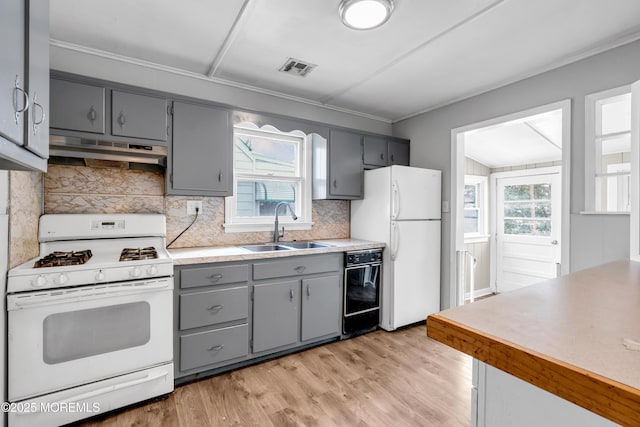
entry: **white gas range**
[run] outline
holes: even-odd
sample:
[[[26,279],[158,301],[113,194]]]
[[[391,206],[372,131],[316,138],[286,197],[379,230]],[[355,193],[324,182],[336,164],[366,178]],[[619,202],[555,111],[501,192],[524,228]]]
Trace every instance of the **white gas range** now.
[[[11,270],[8,275],[7,287],[9,380],[8,395],[15,411],[9,411],[9,424],[30,426],[61,425],[170,392],[173,388],[173,342],[172,338],[173,286],[173,263],[166,249],[165,216],[140,214],[78,215],[45,215],[41,217],[39,230],[40,256]]]

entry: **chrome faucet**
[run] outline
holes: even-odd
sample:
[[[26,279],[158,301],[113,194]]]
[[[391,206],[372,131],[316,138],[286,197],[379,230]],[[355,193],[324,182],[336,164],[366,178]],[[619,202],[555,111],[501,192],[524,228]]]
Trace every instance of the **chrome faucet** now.
[[[281,202],[276,205],[275,212],[274,230],[273,237],[273,242],[278,244],[279,239],[284,236],[284,225],[282,228],[282,232],[278,231],[279,225],[278,214],[279,208],[283,205],[289,208],[290,213],[293,220],[297,220],[298,218],[289,203]]]

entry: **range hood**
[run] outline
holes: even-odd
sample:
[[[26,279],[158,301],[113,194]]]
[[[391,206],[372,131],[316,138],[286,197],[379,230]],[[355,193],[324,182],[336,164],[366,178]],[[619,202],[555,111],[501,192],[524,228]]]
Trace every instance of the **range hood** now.
[[[167,147],[108,141],[88,139],[73,137],[51,135],[49,141],[49,154],[52,156],[91,159],[120,162],[139,163],[166,166],[167,151]]]

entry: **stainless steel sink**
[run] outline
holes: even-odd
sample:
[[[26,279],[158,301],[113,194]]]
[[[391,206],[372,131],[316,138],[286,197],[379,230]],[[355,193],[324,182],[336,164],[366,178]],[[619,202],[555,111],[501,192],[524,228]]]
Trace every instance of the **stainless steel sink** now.
[[[261,245],[256,245],[242,246],[242,248],[246,249],[253,252],[265,252],[274,251],[291,250],[292,248],[284,246],[285,245],[275,244],[259,244]]]
[[[323,243],[313,242],[282,242],[281,245],[289,248],[298,249],[304,249],[323,248],[332,247],[333,245]]]

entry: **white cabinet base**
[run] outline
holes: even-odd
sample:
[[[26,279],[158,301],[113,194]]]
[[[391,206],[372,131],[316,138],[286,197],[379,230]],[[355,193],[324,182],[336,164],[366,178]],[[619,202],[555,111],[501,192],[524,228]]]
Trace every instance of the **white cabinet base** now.
[[[510,427],[514,426],[523,427],[565,427],[569,426],[598,427],[616,426],[616,424],[598,415],[546,391],[532,385],[500,370],[474,359],[473,376],[471,425],[475,427]]]

